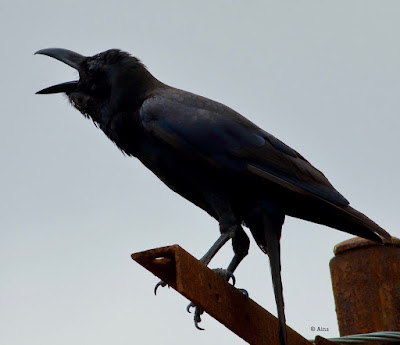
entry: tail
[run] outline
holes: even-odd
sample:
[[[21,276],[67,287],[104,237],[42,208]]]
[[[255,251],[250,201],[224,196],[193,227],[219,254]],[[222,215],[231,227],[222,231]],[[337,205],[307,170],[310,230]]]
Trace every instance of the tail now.
[[[287,345],[287,339],[286,322],[284,308],[283,290],[281,276],[280,245],[280,237],[285,215],[282,210],[273,203],[262,202],[254,206],[245,223],[250,229],[254,238],[261,249],[264,253],[268,254],[270,262],[271,272],[278,315],[279,327],[279,337],[281,345]]]
[[[306,203],[298,204],[297,209],[293,209],[288,212],[288,215],[328,226],[363,238],[382,243],[387,242],[391,243],[391,235],[381,227],[365,215],[350,206],[339,206],[322,199],[317,198],[313,200],[310,200]]]
[[[265,250],[269,257],[272,278],[275,297],[277,308],[279,324],[279,336],[281,345],[287,345],[287,340],[286,321],[284,308],[283,289],[281,277],[281,271],[280,248],[280,234],[276,234],[275,232],[266,231],[266,246]]]
[[[345,231],[352,234],[379,242],[392,242],[392,238],[390,234],[369,218],[365,215],[350,206],[346,206],[348,207],[340,208],[343,215],[343,224],[339,224]]]

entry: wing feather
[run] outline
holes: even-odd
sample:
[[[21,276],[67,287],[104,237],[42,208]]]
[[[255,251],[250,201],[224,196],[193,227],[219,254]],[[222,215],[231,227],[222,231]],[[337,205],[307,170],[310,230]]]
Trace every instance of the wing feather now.
[[[197,95],[172,88],[150,98],[143,103],[140,114],[143,125],[147,131],[173,147],[186,152],[199,159],[214,165],[245,172],[256,178],[265,179],[298,193],[312,195],[325,200],[339,206],[345,206],[350,203],[335,189],[322,172],[311,165],[304,157],[272,135],[266,132],[233,110],[221,104]]]

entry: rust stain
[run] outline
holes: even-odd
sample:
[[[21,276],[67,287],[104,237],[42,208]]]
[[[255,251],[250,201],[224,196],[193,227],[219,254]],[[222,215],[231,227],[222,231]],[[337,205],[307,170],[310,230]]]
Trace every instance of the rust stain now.
[[[222,277],[211,270],[177,245],[165,247],[132,254],[132,259],[150,271],[206,312],[248,343],[256,345],[279,345],[278,327],[278,319],[264,309],[251,299],[246,297],[239,291],[225,281]],[[311,343],[289,327],[287,327],[289,345],[311,345]]]
[[[389,331],[400,330],[400,272],[399,268],[400,256],[400,240],[395,238],[391,244],[380,245],[370,241],[359,238],[355,238],[338,244],[334,249],[335,256],[330,263],[332,281],[340,332],[341,336],[355,334],[359,334],[380,331]]]

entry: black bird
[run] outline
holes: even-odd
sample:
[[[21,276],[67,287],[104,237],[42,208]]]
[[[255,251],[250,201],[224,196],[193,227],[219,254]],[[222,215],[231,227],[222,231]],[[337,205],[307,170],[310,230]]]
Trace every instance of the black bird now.
[[[86,57],[66,49],[50,48],[36,52],[60,60],[79,71],[79,80],[60,84],[41,90],[38,94],[65,93],[71,102],[84,116],[89,118],[127,155],[136,157],[171,189],[204,210],[219,222],[220,237],[200,260],[207,265],[217,252],[228,240],[232,239],[234,256],[226,271],[226,276],[230,276],[248,253],[249,240],[241,225],[247,226],[261,250],[269,256],[280,328],[279,336],[281,344],[287,344],[286,327],[281,277],[280,250],[280,239],[282,227],[286,215],[321,224],[378,242],[391,241],[391,235],[363,214],[352,208],[349,203],[332,185],[323,174],[308,162],[302,155],[225,105],[191,93],[168,86],[155,78],[138,59],[120,50],[112,49],[90,57]]]

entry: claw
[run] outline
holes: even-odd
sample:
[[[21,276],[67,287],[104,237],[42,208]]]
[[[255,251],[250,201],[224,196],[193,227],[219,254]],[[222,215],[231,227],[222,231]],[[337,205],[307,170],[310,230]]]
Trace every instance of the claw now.
[[[195,327],[199,330],[205,330],[199,326],[199,324],[201,321],[201,316],[204,312],[203,310],[198,307],[196,307],[192,302],[186,307],[186,311],[189,313],[191,313],[190,309],[193,308],[195,308],[194,317],[194,321]]]
[[[186,311],[189,313],[191,313],[190,308],[195,307],[193,304],[194,303],[191,303],[186,307]]]
[[[201,321],[201,313],[202,315],[204,311],[197,307],[196,306],[194,317],[194,321],[195,327],[199,330],[205,330],[198,325]]]
[[[199,326],[199,324],[202,320],[201,321],[201,316],[204,312],[202,309],[196,306],[192,302],[187,305],[186,310],[189,313],[191,313],[191,308],[195,308],[194,317],[194,323],[195,327],[199,330],[205,330]],[[236,281],[235,277],[232,272],[229,271],[221,268],[217,268],[219,269],[214,269],[212,270],[221,276],[225,279],[228,283],[231,278],[232,280],[232,285],[235,286]],[[156,286],[154,292],[156,293],[158,287],[161,286],[166,286],[167,284],[162,281],[160,281]],[[237,289],[244,294],[247,299],[249,296],[248,292],[244,289]]]
[[[157,292],[157,290],[160,286],[163,287],[164,287],[168,284],[162,281],[161,281],[157,283],[154,289],[154,293],[156,296]]]
[[[204,328],[201,328],[198,324],[197,320],[195,320],[194,323],[195,323],[195,327],[199,330],[204,330]],[[198,321],[201,322],[201,321],[202,320]]]
[[[243,293],[241,294],[244,294],[247,300],[249,297],[249,292],[248,294],[247,290],[239,288],[236,289],[241,292]]]

